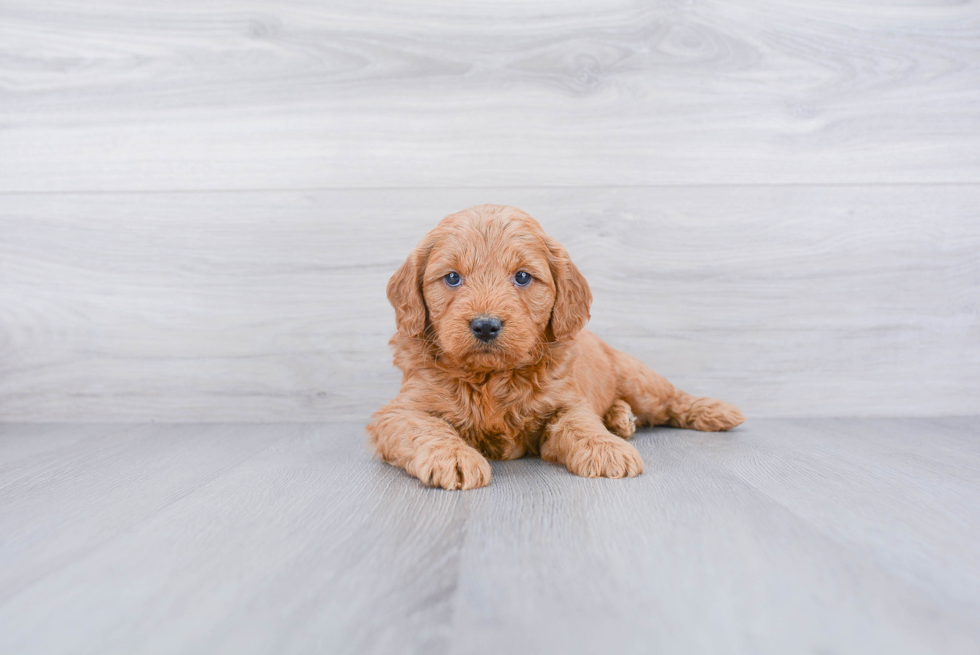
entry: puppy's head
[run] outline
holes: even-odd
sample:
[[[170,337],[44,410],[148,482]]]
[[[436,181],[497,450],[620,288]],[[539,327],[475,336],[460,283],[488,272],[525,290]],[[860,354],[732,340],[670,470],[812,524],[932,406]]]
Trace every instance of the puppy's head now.
[[[570,339],[583,328],[589,317],[591,294],[587,282],[558,243],[548,237],[534,219],[516,208],[483,204],[448,216],[422,240],[388,283],[388,297],[395,310],[398,329],[405,336],[432,340],[441,353],[458,366],[474,371],[505,370],[531,364],[539,358],[545,345]]]

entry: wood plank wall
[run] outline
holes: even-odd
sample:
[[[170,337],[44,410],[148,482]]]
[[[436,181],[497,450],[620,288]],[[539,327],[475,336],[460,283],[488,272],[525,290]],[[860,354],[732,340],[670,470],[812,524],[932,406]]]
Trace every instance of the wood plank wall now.
[[[565,245],[590,281],[596,299],[591,327],[615,346],[631,351],[690,391],[737,401],[750,416],[953,415],[980,414],[980,4],[973,2],[841,0],[837,2],[330,2],[93,2],[0,2],[0,420],[289,421],[364,418],[398,389],[386,343],[394,327],[384,283],[422,234],[446,214],[477,203],[514,204],[528,211]]]

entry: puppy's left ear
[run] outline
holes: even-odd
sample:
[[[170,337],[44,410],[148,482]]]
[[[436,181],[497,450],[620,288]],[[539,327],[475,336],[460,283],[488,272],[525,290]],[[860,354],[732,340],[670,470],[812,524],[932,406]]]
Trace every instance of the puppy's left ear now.
[[[429,250],[420,244],[412,252],[406,260],[390,279],[387,288],[387,297],[395,310],[397,330],[409,336],[421,337],[426,327],[427,312],[422,291],[422,276]]]
[[[553,307],[550,325],[551,331],[557,341],[570,339],[583,329],[590,318],[590,308],[592,297],[587,281],[570,259],[566,250],[549,237],[546,242],[548,248],[551,271],[556,285],[556,299]]]

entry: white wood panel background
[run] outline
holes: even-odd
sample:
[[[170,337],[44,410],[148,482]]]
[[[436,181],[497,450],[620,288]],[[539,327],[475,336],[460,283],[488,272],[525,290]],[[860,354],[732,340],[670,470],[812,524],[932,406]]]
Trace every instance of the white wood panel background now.
[[[0,42],[3,119],[0,142],[0,190],[230,189],[397,186],[513,186],[731,183],[980,182],[980,10],[976,2],[849,0],[809,1],[635,0],[514,0],[489,2],[238,0],[207,4],[194,0],[131,2],[116,0],[27,2],[0,3]]]
[[[205,193],[7,195],[0,223],[5,237],[0,248],[3,375],[0,379],[0,416],[9,420],[75,420],[96,416],[121,420],[321,420],[333,417],[364,417],[397,391],[399,377],[386,349],[395,322],[384,293],[387,279],[442,211],[488,200],[524,206],[567,246],[596,295],[590,327],[612,344],[635,354],[692,392],[728,398],[754,416],[903,415],[969,414],[980,411],[980,324],[980,223],[974,220],[980,187],[955,185],[903,187],[690,187],[611,189],[374,190]]]
[[[752,416],[980,414],[980,6],[975,2],[422,2],[95,2],[0,2],[0,420],[362,420],[398,387],[385,344],[394,324],[384,296],[385,281],[422,233],[447,213],[481,202],[515,204],[531,212],[570,249],[595,290],[593,329],[691,390],[736,401]]]

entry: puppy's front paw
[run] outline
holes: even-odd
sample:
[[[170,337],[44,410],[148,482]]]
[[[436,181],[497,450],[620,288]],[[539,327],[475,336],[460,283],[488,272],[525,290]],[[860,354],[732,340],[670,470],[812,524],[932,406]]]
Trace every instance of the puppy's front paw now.
[[[465,490],[486,486],[491,480],[491,468],[489,462],[476,450],[465,443],[453,444],[440,443],[421,450],[417,453],[407,470],[427,485],[452,490],[456,489]]]
[[[634,477],[643,472],[643,462],[636,448],[622,440],[609,435],[602,434],[576,441],[567,456],[566,466],[569,471],[582,477],[606,477],[613,478]]]
[[[731,429],[744,422],[745,418],[737,407],[729,403],[710,398],[698,398],[691,405],[684,418],[685,423],[684,427],[701,431],[723,431]]]

